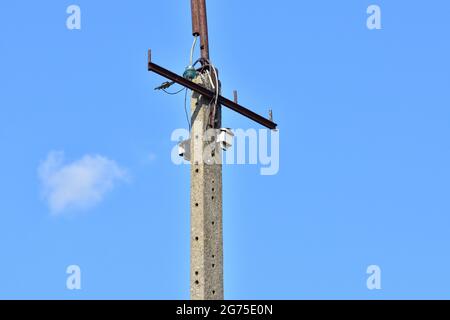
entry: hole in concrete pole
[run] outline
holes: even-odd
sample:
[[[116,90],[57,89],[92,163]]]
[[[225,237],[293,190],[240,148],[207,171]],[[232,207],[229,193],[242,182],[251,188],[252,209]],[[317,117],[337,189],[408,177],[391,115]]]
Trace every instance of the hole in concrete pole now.
[[[198,241],[199,239],[199,237],[195,237],[195,240]]]
[[[195,271],[195,275],[198,275],[200,273],[197,271]]]
[[[199,283],[198,279],[197,281],[196,279],[195,284],[198,285]]]
[[[211,225],[215,225],[215,222],[214,221],[210,222],[213,224]]]
[[[213,196],[210,198],[213,200],[216,198]]]
[[[212,294],[215,295],[215,292],[217,291],[213,290],[212,289]]]
[[[195,169],[195,172],[198,173],[199,173],[199,169]]]
[[[197,203],[195,203],[195,206],[198,207],[200,205]]]
[[[215,264],[212,264],[212,268],[215,268]]]
[[[212,258],[215,258],[215,255],[213,253]]]
[[[216,191],[215,190],[215,188],[212,188],[212,192]]]

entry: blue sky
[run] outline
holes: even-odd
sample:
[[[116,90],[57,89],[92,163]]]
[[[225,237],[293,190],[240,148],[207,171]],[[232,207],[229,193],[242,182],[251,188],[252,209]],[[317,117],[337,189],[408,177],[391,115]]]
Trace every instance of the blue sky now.
[[[354,1],[253,1],[208,1],[211,58],[220,70],[224,96],[238,88],[241,103],[264,115],[270,106],[280,127],[280,172],[275,176],[262,176],[257,165],[224,167],[224,208],[225,298],[230,299],[338,299],[450,298],[450,216],[450,142],[450,86],[449,1]],[[1,1],[0,7],[0,298],[115,299],[189,299],[189,166],[174,166],[170,156],[174,143],[169,138],[174,129],[186,127],[182,95],[169,97],[152,89],[164,80],[146,71],[147,49],[152,48],[154,62],[181,73],[187,64],[192,41],[189,1]],[[66,290],[66,267],[75,264],[82,269],[82,291]],[[223,111],[224,126],[235,128],[260,128],[254,123],[228,110]],[[382,30],[368,30],[366,8],[375,3],[382,9]],[[66,29],[67,7],[72,4],[81,6],[81,30]],[[367,290],[367,266],[380,265],[382,290]],[[95,168],[95,194],[88,192],[78,173],[85,167]],[[53,159],[51,173],[43,178],[42,165]],[[59,194],[48,192],[62,185],[66,188]]]

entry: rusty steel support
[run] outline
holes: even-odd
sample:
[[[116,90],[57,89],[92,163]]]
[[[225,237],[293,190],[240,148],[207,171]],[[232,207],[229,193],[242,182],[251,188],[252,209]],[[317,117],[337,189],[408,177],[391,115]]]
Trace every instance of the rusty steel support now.
[[[199,9],[198,0],[191,0],[192,23],[192,32],[193,36],[200,36],[201,31],[200,26],[200,13]]]
[[[200,44],[201,53],[201,57],[209,61],[210,56],[209,51],[209,45],[208,28],[207,17],[206,0],[197,0],[199,13],[199,22],[201,43]]]

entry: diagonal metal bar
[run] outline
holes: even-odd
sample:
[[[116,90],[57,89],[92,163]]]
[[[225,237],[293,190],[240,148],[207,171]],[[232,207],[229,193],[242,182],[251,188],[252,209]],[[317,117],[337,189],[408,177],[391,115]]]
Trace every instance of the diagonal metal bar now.
[[[148,70],[166,78],[179,84],[208,98],[212,99],[215,97],[215,93],[205,88],[170,71],[158,65],[151,62],[151,57],[149,54]],[[218,101],[219,103],[240,114],[268,128],[273,130],[277,128],[277,124],[270,120],[261,116],[250,110],[222,96],[219,96]]]

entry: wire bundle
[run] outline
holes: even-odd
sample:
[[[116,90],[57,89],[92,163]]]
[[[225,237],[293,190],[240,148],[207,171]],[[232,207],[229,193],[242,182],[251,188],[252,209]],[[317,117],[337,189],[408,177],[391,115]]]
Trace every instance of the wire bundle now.
[[[193,62],[194,58],[194,53],[198,40],[198,36],[196,35],[192,44],[190,52],[190,63],[188,68],[193,68],[199,63],[201,63],[203,68],[208,68],[204,73],[200,73],[201,78],[204,85],[208,83],[211,88],[215,91],[215,95],[213,99],[209,102],[209,105],[212,106],[212,111],[210,114],[209,124],[210,129],[215,127],[214,122],[216,117],[218,101],[220,93],[220,88],[217,70],[212,62],[207,59],[202,58],[198,59],[194,64]],[[176,95],[184,91],[185,91],[185,96],[184,107],[189,130],[191,130],[191,123],[189,114],[187,108],[187,96],[188,90],[187,88],[183,88],[178,91],[172,92],[166,90],[175,83],[171,82],[167,82],[156,88],[156,90],[161,90],[165,93],[171,95]]]

